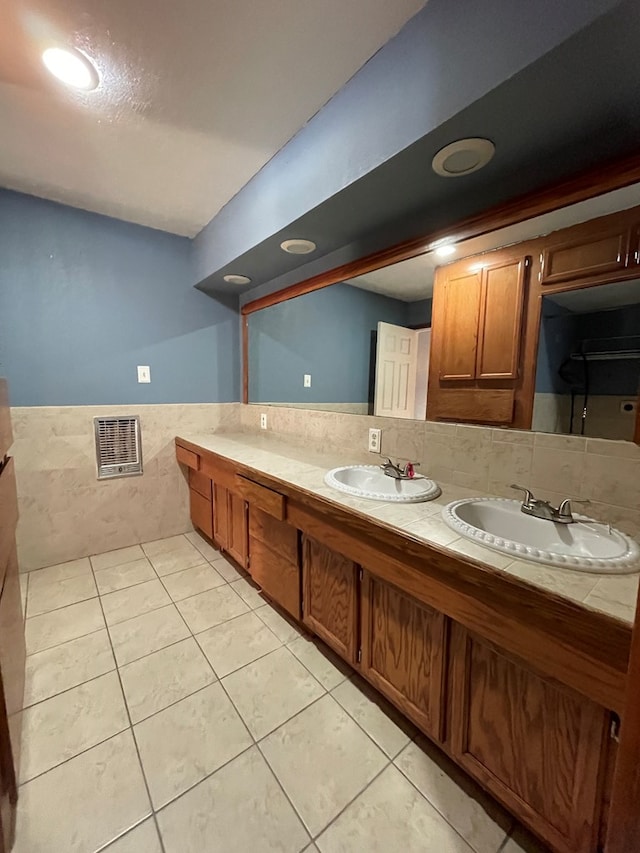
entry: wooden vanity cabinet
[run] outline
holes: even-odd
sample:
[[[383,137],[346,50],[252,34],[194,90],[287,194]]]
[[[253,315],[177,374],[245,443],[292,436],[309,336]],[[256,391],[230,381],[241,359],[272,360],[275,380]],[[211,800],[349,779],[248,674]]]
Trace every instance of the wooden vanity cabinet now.
[[[209,539],[213,539],[213,514],[212,491],[212,481],[206,476],[197,471],[189,469],[190,514],[193,525],[204,533]]]
[[[513,422],[516,383],[520,376],[521,342],[524,319],[526,279],[530,258],[500,252],[490,258],[472,258],[438,269],[435,276],[427,418],[434,420],[454,420],[508,425]]]
[[[360,570],[357,564],[313,539],[305,535],[303,541],[302,583],[303,587],[303,622],[351,665],[357,665],[359,624],[359,578]]]
[[[597,845],[609,716],[604,709],[568,688],[539,676],[527,666],[456,624],[452,624],[450,668],[450,749],[457,762],[525,822],[558,853],[593,853]]]
[[[447,621],[445,616],[364,570],[362,580],[361,644],[361,669],[364,676],[422,730],[436,740],[443,740],[444,695],[447,643]]]

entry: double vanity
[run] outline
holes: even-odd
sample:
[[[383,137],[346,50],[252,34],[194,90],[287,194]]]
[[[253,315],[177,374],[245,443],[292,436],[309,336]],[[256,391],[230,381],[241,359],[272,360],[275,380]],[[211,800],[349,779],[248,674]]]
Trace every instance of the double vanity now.
[[[180,436],[175,451],[189,481],[192,523],[244,568],[269,599],[331,647],[459,765],[558,853],[592,853],[604,842],[610,788],[626,681],[632,625],[592,591],[600,584],[637,583],[638,545],[608,526],[585,520],[568,505],[554,509],[526,495],[524,502],[493,499],[400,470],[352,464],[354,460],[247,433]],[[551,511],[575,517],[577,523],[552,522],[541,516]]]

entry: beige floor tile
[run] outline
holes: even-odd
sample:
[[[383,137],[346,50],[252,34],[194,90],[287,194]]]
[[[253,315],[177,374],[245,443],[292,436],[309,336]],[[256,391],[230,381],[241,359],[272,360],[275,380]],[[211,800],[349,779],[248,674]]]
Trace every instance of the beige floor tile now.
[[[173,550],[178,550],[185,547],[187,539],[184,534],[179,534],[174,536],[148,542],[142,544],[142,548],[148,557],[154,557],[160,554],[169,552]]]
[[[150,813],[150,806],[131,731],[125,731],[26,784],[21,789],[18,802],[17,839],[13,853],[80,853],[86,851],[96,851]]]
[[[263,606],[267,603],[266,599],[261,595],[259,589],[251,582],[244,577],[235,581],[231,582],[230,587],[243,599],[250,609],[254,610]]]
[[[163,806],[250,746],[253,741],[225,692],[219,683],[207,687],[134,726],[134,731],[155,809]],[[246,788],[250,787],[250,780],[245,779]]]
[[[421,738],[419,742],[410,743],[395,761],[396,765],[442,815],[478,853],[494,853],[502,842],[513,821],[498,805],[447,759],[425,740]]]
[[[258,750],[254,747],[238,757],[163,810],[158,815],[159,826],[167,853],[200,853],[218,851],[226,853],[296,853],[305,847],[308,836]]]
[[[198,634],[197,639],[218,677],[221,678],[278,648],[282,645],[280,641],[253,612],[249,612]]]
[[[248,607],[236,593],[229,586],[225,585],[178,602],[177,607],[191,630],[195,634],[249,611]]]
[[[270,605],[258,609],[256,612],[259,617],[276,636],[284,643],[291,643],[298,637],[302,635],[302,631],[291,621],[285,618]]]
[[[246,578],[247,574],[229,560],[226,556],[219,552],[218,552],[215,558],[210,559],[210,561],[214,566],[214,567],[225,580],[230,583],[239,579]]]
[[[161,553],[155,556],[149,557],[157,573],[161,577],[199,565],[203,562],[202,554],[185,539],[184,546],[174,550]]]
[[[121,666],[188,637],[191,633],[174,605],[170,605],[110,627],[109,631],[118,665]]]
[[[161,846],[154,819],[149,818],[115,842],[104,849],[104,853],[162,853]]]
[[[140,545],[135,545],[95,555],[91,557],[91,563],[94,571],[97,571],[137,560],[144,558],[145,555]]]
[[[120,669],[120,674],[124,691],[132,722],[136,723],[195,692],[216,680],[210,665],[196,642],[192,637],[151,654]]]
[[[394,758],[410,741],[417,731],[399,713],[363,681],[358,679],[345,681],[332,691],[333,696],[390,758]]]
[[[500,853],[553,853],[549,848],[523,828],[518,825]]]
[[[395,767],[390,766],[362,793],[355,800],[319,838],[317,844],[321,853],[387,853],[391,851],[436,851],[445,853],[472,853],[472,849]]]
[[[150,562],[145,558],[94,572],[98,589],[101,595],[117,591],[147,581],[156,579],[156,574]]]
[[[79,602],[96,597],[97,591],[94,579],[92,574],[85,574],[79,576],[37,585],[31,585],[27,600],[27,618],[46,613]]]
[[[115,669],[115,663],[107,630],[103,629],[27,657],[25,679],[24,707],[40,702],[63,691]]]
[[[331,690],[347,679],[353,670],[343,662],[329,649],[320,642],[304,636],[300,636],[287,646],[293,653],[322,685],[327,690]]]
[[[89,574],[91,574],[91,565],[88,557],[79,559],[37,570],[29,573],[30,586],[35,590],[41,585],[46,585],[50,583]]]
[[[21,782],[25,782],[126,729],[129,723],[117,674],[113,671],[28,708],[23,714],[22,725]]]
[[[200,535],[196,531],[186,534],[187,540],[199,550],[206,560],[211,562],[215,560],[220,556],[220,552],[215,548]]]
[[[326,695],[268,736],[259,746],[312,836],[316,835],[381,771],[388,761],[386,757],[330,695]]]
[[[178,601],[225,584],[226,582],[211,565],[206,562],[201,565],[168,575],[163,577],[163,583],[173,601]]]
[[[91,599],[25,620],[25,636],[27,653],[32,654],[93,632],[105,626],[102,610],[98,599]]]
[[[224,678],[223,683],[236,707],[256,740],[263,737],[322,695],[325,691],[288,649],[282,647]]]
[[[102,596],[102,604],[107,625],[113,625],[165,606],[172,602],[160,580],[156,579]]]

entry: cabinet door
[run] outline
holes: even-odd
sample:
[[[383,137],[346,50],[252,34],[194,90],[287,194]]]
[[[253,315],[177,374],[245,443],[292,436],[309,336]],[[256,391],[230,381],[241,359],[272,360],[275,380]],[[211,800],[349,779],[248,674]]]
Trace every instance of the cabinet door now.
[[[204,497],[196,489],[190,488],[190,513],[192,524],[206,535],[209,539],[213,539],[213,521],[212,502]]]
[[[222,549],[228,550],[229,540],[229,507],[228,490],[214,482],[213,487],[213,538]]]
[[[453,754],[462,766],[507,805],[509,809],[559,853],[592,853],[596,848],[599,811],[601,769],[608,715],[603,709],[576,693],[540,677],[518,662],[454,623],[452,635],[451,680],[451,746]]]
[[[441,348],[440,371],[440,380],[469,380],[475,378],[477,341],[481,294],[481,277],[479,273],[467,273],[444,279],[441,291],[443,302],[443,308],[440,314],[442,321],[442,327],[438,334]]]
[[[595,233],[589,229],[584,233],[559,245],[549,247],[544,250],[542,260],[541,285],[547,285],[579,283],[594,279],[597,283],[599,277],[609,278],[611,274],[626,268],[629,245],[630,231],[627,225],[621,224],[610,227],[603,226]]]
[[[485,268],[482,274],[481,303],[479,322],[476,375],[476,379],[516,379],[518,374],[524,303],[524,278],[527,259],[515,259],[499,265]]]
[[[358,612],[358,567],[354,562],[334,552],[312,539],[305,536],[303,548],[303,622],[348,662],[354,664],[357,656]]]
[[[227,548],[228,552],[239,565],[246,568],[248,561],[248,506],[245,500],[235,493],[228,491],[228,543]]]
[[[444,616],[364,571],[363,575],[362,598],[362,671],[369,681],[392,701],[427,734],[436,739],[441,739],[446,641],[446,621]]]

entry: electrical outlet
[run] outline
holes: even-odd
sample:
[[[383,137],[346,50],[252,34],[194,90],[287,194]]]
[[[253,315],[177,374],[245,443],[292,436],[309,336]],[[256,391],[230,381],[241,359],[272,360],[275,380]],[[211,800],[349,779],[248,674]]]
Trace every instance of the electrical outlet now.
[[[637,400],[625,400],[620,403],[620,412],[624,414],[635,414],[637,411]]]
[[[303,383],[303,387],[308,388],[312,387],[311,386],[311,375],[309,374],[304,374]]]
[[[371,452],[380,454],[381,450],[381,429],[375,429],[371,428],[373,429],[369,429],[368,444],[368,450]]]
[[[263,412],[260,416],[260,425],[261,429],[267,429],[267,414]]]
[[[150,366],[137,366],[137,379],[138,383],[151,383]]]

